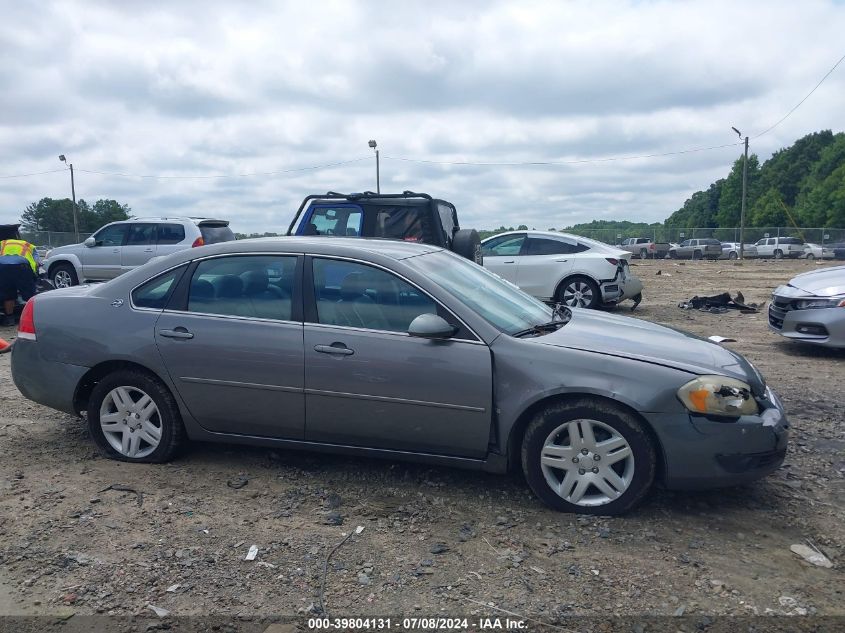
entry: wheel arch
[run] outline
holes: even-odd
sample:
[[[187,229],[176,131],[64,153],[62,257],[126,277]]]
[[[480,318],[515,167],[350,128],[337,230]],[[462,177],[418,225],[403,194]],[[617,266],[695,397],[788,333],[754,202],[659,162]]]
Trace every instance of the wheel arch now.
[[[75,270],[80,283],[83,280],[81,263],[75,255],[68,254],[66,255],[59,255],[56,259],[49,262],[46,270],[48,277],[51,277],[56,266],[63,264],[70,264]]]
[[[89,399],[94,388],[103,378],[116,371],[127,370],[132,370],[144,373],[158,381],[174,395],[168,382],[155,372],[141,364],[132,361],[122,360],[109,360],[96,365],[83,375],[76,387],[73,400],[74,410],[78,412],[83,412],[87,410]]]
[[[605,395],[587,391],[579,391],[553,394],[545,396],[532,403],[521,412],[510,429],[505,447],[509,472],[521,472],[521,460],[522,444],[527,426],[540,410],[550,405],[573,401],[583,398],[588,398],[623,410],[638,420],[654,445],[657,459],[655,476],[657,480],[664,480],[666,472],[666,463],[663,446],[657,434],[649,421],[640,414],[632,405]]]

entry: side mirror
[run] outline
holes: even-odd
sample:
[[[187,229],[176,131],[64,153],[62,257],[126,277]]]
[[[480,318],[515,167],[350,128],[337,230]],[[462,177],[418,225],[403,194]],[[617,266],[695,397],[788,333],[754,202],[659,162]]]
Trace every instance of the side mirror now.
[[[94,237],[89,237],[85,239],[83,243],[84,245],[85,246],[90,248],[95,246],[96,245],[96,241]]]
[[[426,313],[420,315],[413,320],[409,326],[408,333],[411,336],[430,339],[448,339],[455,335],[457,328],[449,323],[441,317],[435,314]]]

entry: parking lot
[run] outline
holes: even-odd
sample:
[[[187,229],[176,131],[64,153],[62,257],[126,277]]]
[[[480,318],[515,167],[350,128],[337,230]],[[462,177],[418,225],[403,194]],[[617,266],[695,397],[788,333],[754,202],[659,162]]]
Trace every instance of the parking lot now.
[[[798,273],[837,263],[773,260],[693,262],[633,260],[632,269],[644,281],[644,300],[632,316],[708,335],[736,338],[730,345],[756,364],[782,397],[792,422],[791,445],[783,468],[760,483],[728,490],[692,493],[654,492],[636,512],[623,518],[581,517],[555,513],[538,502],[518,476],[505,477],[401,463],[218,445],[193,445],[178,461],[165,465],[128,465],[99,457],[79,421],[24,400],[10,380],[8,354],[0,357],[0,506],[0,613],[107,613],[152,615],[149,604],[176,614],[298,614],[319,603],[325,556],[351,529],[365,527],[333,554],[325,581],[324,607],[332,614],[465,614],[497,608],[554,623],[571,614],[738,614],[792,613],[845,614],[841,560],[845,552],[845,398],[845,353],[792,344],[767,330],[765,313],[719,315],[678,309],[678,303],[696,295],[742,291],[747,302],[767,302],[772,289]],[[833,570],[808,566],[790,551],[790,545],[810,541],[834,562]],[[251,544],[259,549],[254,561],[243,560]],[[12,338],[13,330],[0,327],[0,338]],[[628,315],[630,302],[615,310]]]

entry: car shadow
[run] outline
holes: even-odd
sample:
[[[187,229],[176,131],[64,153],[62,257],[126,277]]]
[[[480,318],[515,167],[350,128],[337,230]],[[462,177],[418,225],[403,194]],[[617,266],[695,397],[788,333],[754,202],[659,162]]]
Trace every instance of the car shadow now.
[[[797,357],[809,357],[839,359],[845,359],[845,350],[791,340],[778,340],[773,343],[780,352],[788,356]]]

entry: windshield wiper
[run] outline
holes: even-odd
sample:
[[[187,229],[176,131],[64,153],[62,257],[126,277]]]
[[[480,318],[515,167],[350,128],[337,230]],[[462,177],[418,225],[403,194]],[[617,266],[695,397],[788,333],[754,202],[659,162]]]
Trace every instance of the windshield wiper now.
[[[570,309],[557,303],[553,308],[553,320],[549,322],[538,324],[528,328],[518,331],[510,336],[518,338],[531,334],[540,335],[546,332],[555,330],[565,325],[571,320],[572,314]]]

